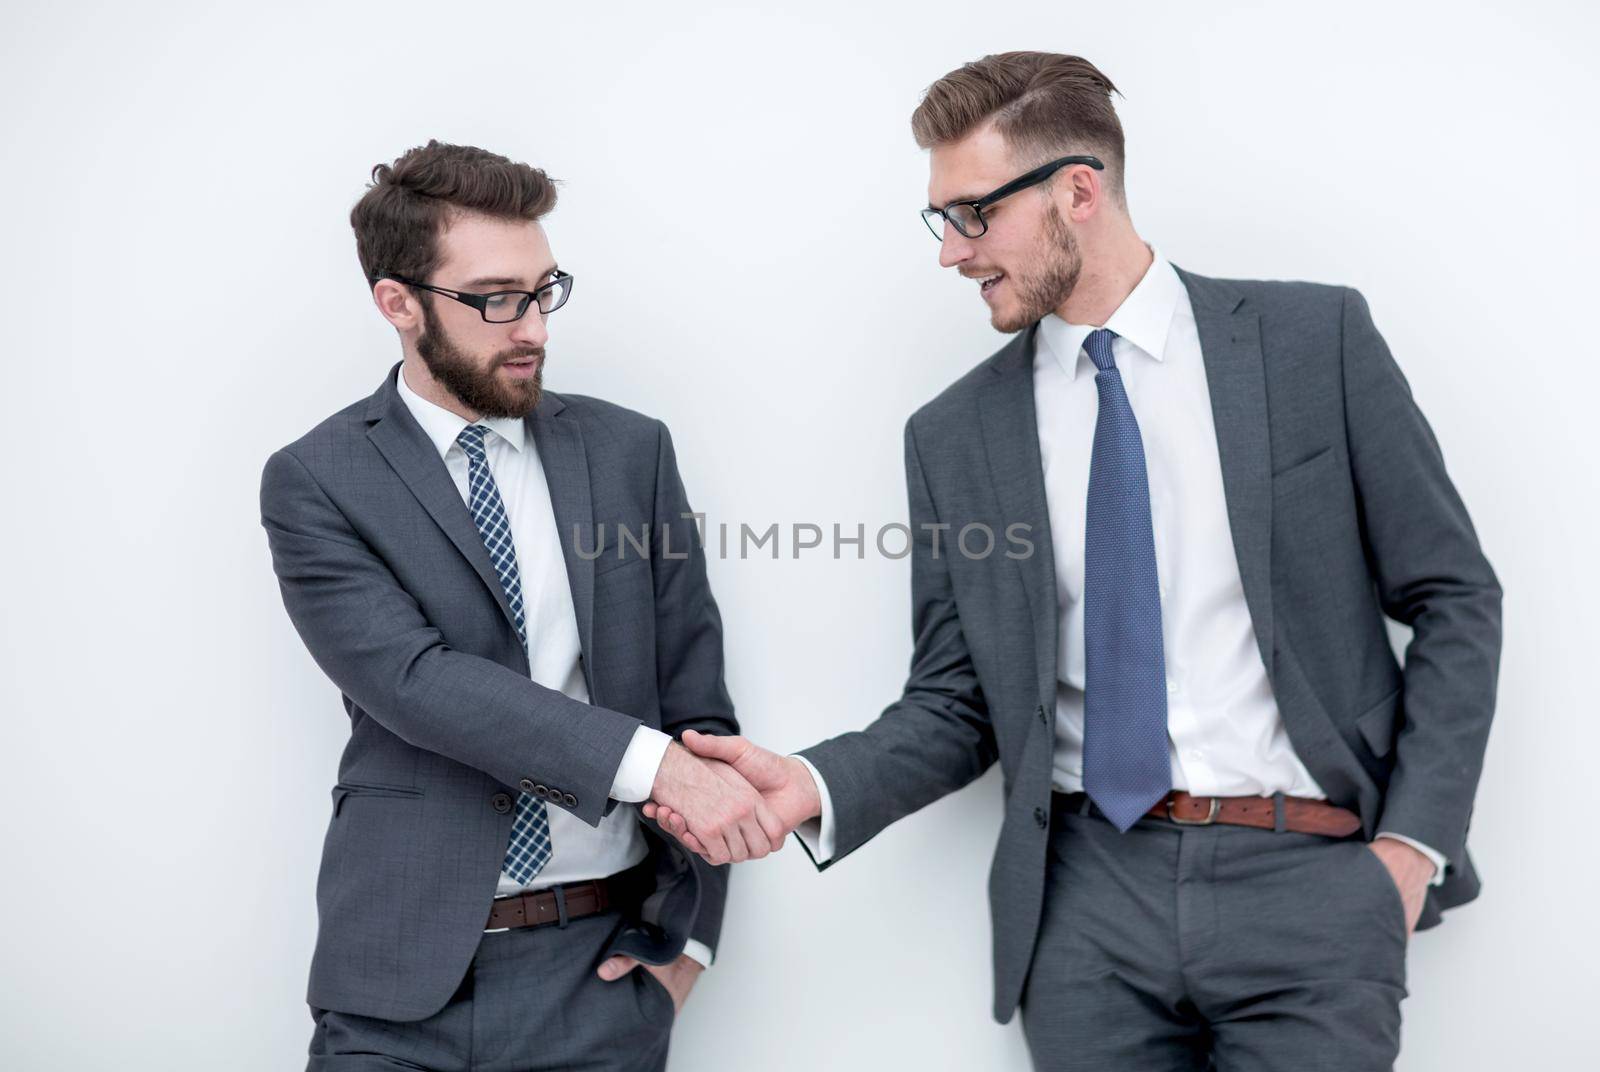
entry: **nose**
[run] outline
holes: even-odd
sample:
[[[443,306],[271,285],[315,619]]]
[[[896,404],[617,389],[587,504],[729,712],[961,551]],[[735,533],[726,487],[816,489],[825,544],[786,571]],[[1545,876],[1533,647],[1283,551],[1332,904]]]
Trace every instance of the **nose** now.
[[[516,345],[523,346],[544,347],[548,339],[548,332],[545,318],[536,307],[530,307],[523,317],[512,323],[511,341]]]
[[[974,251],[972,240],[963,235],[952,225],[946,223],[941,241],[939,262],[942,267],[948,268],[955,267],[972,257]]]

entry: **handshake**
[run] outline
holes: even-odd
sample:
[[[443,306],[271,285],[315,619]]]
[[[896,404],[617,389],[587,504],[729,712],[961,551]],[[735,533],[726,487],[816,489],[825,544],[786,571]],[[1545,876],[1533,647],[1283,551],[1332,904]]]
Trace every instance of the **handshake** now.
[[[649,800],[643,804],[643,814],[656,820],[662,829],[713,865],[761,858],[781,848],[784,840],[798,825],[821,814],[820,792],[807,766],[797,758],[777,755],[738,736],[712,736],[688,729],[681,744],[670,743],[660,765]]]

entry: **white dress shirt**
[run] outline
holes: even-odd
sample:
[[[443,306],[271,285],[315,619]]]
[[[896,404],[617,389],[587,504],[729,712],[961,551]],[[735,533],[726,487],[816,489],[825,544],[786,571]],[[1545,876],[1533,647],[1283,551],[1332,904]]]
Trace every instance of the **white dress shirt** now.
[[[531,679],[582,703],[590,702],[581,666],[576,616],[549,490],[537,450],[523,419],[484,417],[475,422],[491,430],[484,440],[486,459],[502,499],[512,535],[523,599]],[[593,828],[564,809],[546,806],[551,842],[551,857],[532,882],[525,886],[501,871],[495,896],[610,876],[640,862],[649,854],[635,807],[616,807]],[[464,502],[470,503],[468,457],[456,438],[468,422],[462,417],[421,397],[408,385],[402,368],[397,374],[399,394],[440,455]],[[619,802],[636,803],[649,797],[670,736],[641,724],[625,752],[609,795]],[[684,951],[705,966],[712,960],[708,947],[691,939]]]
[[[1230,529],[1210,397],[1197,328],[1186,287],[1165,257],[1150,246],[1154,262],[1104,326],[1116,333],[1112,351],[1140,430],[1146,462],[1161,605],[1168,700],[1169,753],[1173,788],[1204,796],[1268,796],[1274,793],[1325,800],[1325,793],[1294,752],[1276,704],[1253,631]],[[1098,402],[1096,371],[1082,345],[1096,326],[1071,324],[1051,313],[1039,322],[1033,363],[1034,397],[1056,579],[1059,617],[1053,787],[1062,793],[1082,791],[1085,660],[1083,594],[1086,501]],[[828,815],[801,831],[832,852]],[[1384,833],[1415,846],[1436,864],[1435,884],[1443,880],[1444,857],[1409,838]]]

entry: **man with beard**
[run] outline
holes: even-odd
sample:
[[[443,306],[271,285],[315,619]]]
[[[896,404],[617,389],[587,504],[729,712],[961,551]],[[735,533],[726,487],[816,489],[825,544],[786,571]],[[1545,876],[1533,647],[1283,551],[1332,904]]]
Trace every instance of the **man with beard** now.
[[[432,142],[380,167],[351,215],[360,263],[378,310],[397,330],[403,355],[373,395],[340,411],[268,458],[261,484],[261,512],[285,606],[314,660],[341,690],[352,733],[339,765],[317,889],[319,927],[307,996],[314,1021],[308,1069],[662,1069],[672,1020],[718,941],[729,862],[766,855],[783,834],[759,795],[723,764],[696,758],[671,739],[690,727],[729,735],[738,729],[723,679],[721,628],[668,433],[660,422],[597,399],[542,391],[548,316],[568,299],[574,277],[557,266],[539,220],[555,206],[555,187],[542,171],[480,149]],[[641,821],[636,803],[651,796],[685,810],[707,864]]]
[[[941,243],[940,263],[976,281],[995,328],[1017,336],[910,418],[904,435],[911,520],[915,652],[903,696],[868,727],[783,758],[736,738],[687,735],[696,753],[727,760],[763,792],[823,868],[837,862],[899,818],[968,783],[998,759],[1004,771],[1005,817],[990,877],[996,1018],[1005,1023],[1019,1006],[1033,1061],[1045,1069],[1158,1070],[1389,1069],[1398,1050],[1408,936],[1479,890],[1465,838],[1495,699],[1501,591],[1409,388],[1355,289],[1306,283],[1211,279],[1175,267],[1134,231],[1123,190],[1124,144],[1108,78],[1081,57],[1014,52],[968,64],[932,85],[911,121],[919,144],[932,151],[928,224]],[[956,536],[971,525],[999,533],[1020,522],[1032,536],[1033,555],[968,555]],[[1413,628],[1403,670],[1387,642],[1385,616]],[[645,811],[682,830],[667,801]]]

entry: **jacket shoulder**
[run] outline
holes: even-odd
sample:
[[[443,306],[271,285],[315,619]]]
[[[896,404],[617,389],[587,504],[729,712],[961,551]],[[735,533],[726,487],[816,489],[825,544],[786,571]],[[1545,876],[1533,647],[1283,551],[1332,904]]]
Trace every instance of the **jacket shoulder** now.
[[[1280,316],[1302,314],[1321,316],[1337,315],[1347,295],[1353,288],[1344,285],[1299,279],[1234,278],[1202,276],[1176,268],[1190,292],[1191,306],[1228,304],[1227,298],[1244,299],[1239,311],[1253,310]]]
[[[351,440],[365,437],[367,425],[363,415],[369,400],[363,399],[352,403],[324,419],[300,436],[275,451],[274,455],[284,453],[292,455],[309,468],[314,468],[317,462],[336,451],[346,449]]]
[[[565,412],[557,416],[556,420],[574,418],[582,422],[586,435],[591,432],[601,439],[619,442],[626,446],[650,444],[653,452],[655,443],[666,434],[665,424],[660,419],[610,401],[587,395],[562,392],[551,394],[566,405]]]
[[[1008,338],[1004,344],[914,411],[907,423],[919,427],[937,427],[951,419],[970,423],[973,406],[984,388],[995,381],[1000,372],[999,366],[1016,360],[1031,367],[1031,331]]]

